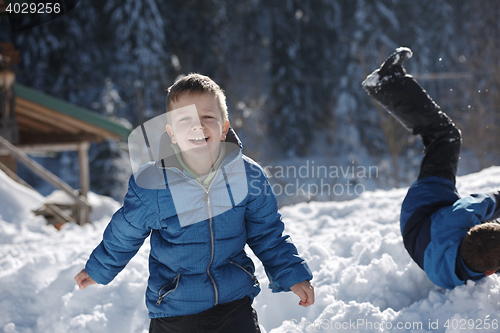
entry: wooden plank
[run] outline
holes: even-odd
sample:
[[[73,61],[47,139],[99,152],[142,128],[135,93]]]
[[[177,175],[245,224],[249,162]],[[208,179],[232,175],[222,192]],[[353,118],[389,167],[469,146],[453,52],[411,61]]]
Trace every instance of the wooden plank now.
[[[21,114],[25,114],[29,116],[38,118],[42,117],[46,117],[50,119],[52,123],[59,123],[59,127],[66,129],[76,129],[97,135],[114,140],[119,138],[119,136],[115,134],[98,127],[77,119],[42,106],[24,99],[17,97],[16,100],[16,112],[18,106],[21,110]],[[31,112],[26,113],[27,110],[31,110]]]
[[[66,120],[59,117],[53,112],[46,112],[35,109],[28,105],[24,105],[16,100],[16,112],[17,118],[25,117],[32,120],[41,122],[62,130],[64,132],[69,132],[75,134],[81,133],[83,131],[77,126],[73,126],[76,124],[69,124]]]
[[[63,224],[69,222],[77,223],[76,222],[76,220],[57,206],[56,204],[52,203],[46,203],[45,206],[46,211],[58,221],[59,223]]]
[[[19,117],[18,115],[17,120],[19,131],[33,131],[33,130],[42,132],[47,133],[61,132],[63,133],[60,128],[50,125],[39,120],[35,120],[31,118],[29,118],[23,115],[24,116]]]
[[[38,134],[29,132],[20,132],[19,135],[19,143],[23,145],[49,144],[56,143],[72,143],[86,141],[96,142],[100,142],[100,137],[85,134],[79,135],[70,135],[69,133],[63,134],[48,134],[44,135],[41,133]]]
[[[84,122],[81,121],[63,114],[19,97],[16,97],[16,113],[24,115],[31,118],[41,120],[56,126],[60,128],[68,128],[69,131],[76,132],[82,131],[86,127]],[[91,131],[93,126],[87,124],[87,126]]]
[[[81,196],[72,188],[58,177],[49,171],[44,168],[39,164],[2,137],[0,135],[0,144],[10,151],[12,155],[38,175],[57,188],[61,189],[69,195],[81,206],[89,207],[88,201],[85,197]]]
[[[0,162],[0,170],[2,170],[4,172],[11,178],[22,185],[34,190],[34,188],[17,175],[15,172],[10,169],[4,164]]]
[[[60,143],[58,144],[47,144],[25,145],[17,145],[16,147],[26,154],[36,155],[39,154],[43,155],[44,154],[57,152],[68,151],[77,151],[80,143]],[[6,155],[10,155],[10,151],[4,148],[0,148],[0,156]]]

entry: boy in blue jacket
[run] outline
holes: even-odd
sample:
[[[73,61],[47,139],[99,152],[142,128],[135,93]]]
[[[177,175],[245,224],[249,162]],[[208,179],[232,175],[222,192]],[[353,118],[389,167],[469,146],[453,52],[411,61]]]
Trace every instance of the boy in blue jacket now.
[[[146,303],[151,320],[149,332],[260,332],[256,314],[251,305],[253,298],[261,291],[254,273],[254,265],[243,249],[247,243],[264,265],[273,292],[292,291],[299,296],[301,305],[306,307],[314,303],[311,271],[288,237],[283,235],[284,226],[277,208],[277,199],[269,189],[268,179],[260,166],[242,153],[241,143],[229,124],[225,96],[220,87],[208,77],[197,74],[191,74],[174,83],[169,89],[167,99],[167,131],[162,135],[157,159],[145,165],[130,178],[128,191],[123,206],[113,216],[103,235],[103,240],[92,253],[84,269],[74,278],[81,289],[95,283],[109,284],[137,252],[145,239],[150,235],[149,279],[146,294]]]
[[[411,76],[406,73],[401,64],[413,55],[409,48],[400,47],[376,70],[362,83],[363,88],[413,134],[421,136],[425,149],[418,179],[410,188],[402,205],[400,225],[405,247],[413,259],[426,273],[430,280],[438,286],[451,289],[465,283],[468,279],[476,280],[493,273],[500,268],[500,223],[486,223],[500,217],[500,192],[473,194],[461,199],[455,186],[455,180],[461,145],[461,132],[450,119]]]

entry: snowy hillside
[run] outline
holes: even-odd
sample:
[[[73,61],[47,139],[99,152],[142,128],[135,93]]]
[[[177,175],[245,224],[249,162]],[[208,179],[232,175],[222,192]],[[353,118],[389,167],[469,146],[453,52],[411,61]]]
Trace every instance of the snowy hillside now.
[[[256,259],[258,277],[264,289],[254,302],[264,332],[377,332],[384,328],[384,332],[468,332],[475,331],[496,332],[500,324],[500,277],[495,275],[450,291],[435,287],[406,253],[399,230],[399,211],[406,189],[396,189],[387,191],[364,192],[359,198],[349,201],[299,204],[281,209],[288,232],[313,271],[317,302],[309,308],[298,307],[298,297],[291,293],[273,294],[267,289],[267,281],[262,266]],[[109,286],[92,286],[82,291],[77,289],[73,278],[83,267],[91,251],[100,241],[104,229],[111,215],[120,205],[107,197],[91,195],[93,225],[80,226],[68,225],[59,232],[44,223],[44,219],[33,216],[29,211],[41,203],[43,197],[15,183],[0,171],[0,329],[7,333],[18,332],[94,332],[147,332],[149,322],[144,300],[147,276],[147,259],[149,244],[145,244],[123,272]],[[460,194],[500,189],[500,167],[493,167],[458,179]]]

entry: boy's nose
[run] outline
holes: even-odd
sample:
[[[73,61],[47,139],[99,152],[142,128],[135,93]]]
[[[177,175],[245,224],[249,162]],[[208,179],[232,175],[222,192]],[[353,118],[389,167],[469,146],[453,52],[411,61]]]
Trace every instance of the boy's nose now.
[[[193,122],[192,127],[193,132],[195,130],[199,130],[199,129],[203,130],[205,127],[201,122],[197,121],[198,122]]]

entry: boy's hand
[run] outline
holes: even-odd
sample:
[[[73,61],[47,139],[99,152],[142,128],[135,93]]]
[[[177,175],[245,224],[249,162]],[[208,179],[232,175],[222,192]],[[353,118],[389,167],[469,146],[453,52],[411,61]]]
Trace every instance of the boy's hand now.
[[[307,307],[313,304],[315,300],[314,299],[314,288],[309,281],[303,281],[303,282],[295,284],[290,288],[292,292],[294,292],[300,299],[299,305],[306,307]]]
[[[96,283],[88,274],[84,268],[81,272],[76,275],[74,279],[80,289],[84,289],[87,287]]]

